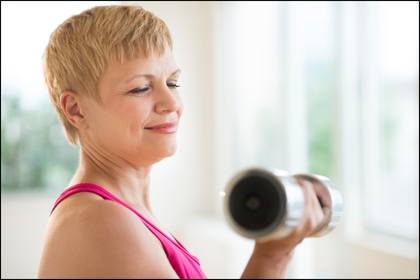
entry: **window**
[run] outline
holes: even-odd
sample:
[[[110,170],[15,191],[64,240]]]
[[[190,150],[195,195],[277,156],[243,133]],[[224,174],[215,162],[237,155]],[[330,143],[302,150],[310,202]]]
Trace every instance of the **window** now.
[[[381,2],[379,6],[379,58],[378,107],[378,118],[377,122],[380,140],[377,155],[379,163],[378,186],[372,186],[371,196],[377,197],[369,210],[368,223],[372,229],[380,230],[414,239],[418,232],[418,204],[419,144],[418,139],[419,129],[418,83],[419,53],[418,2],[409,3]],[[398,205],[398,207],[390,207],[390,205]]]
[[[78,149],[69,145],[66,140],[56,114],[51,104],[42,73],[42,56],[50,35],[56,27],[69,17],[93,6],[118,4],[118,2],[12,2],[1,2],[2,12],[2,38],[1,114],[1,192],[49,190],[62,190],[68,183],[76,170],[78,163]],[[25,9],[21,9],[21,5],[25,5]]]
[[[316,173],[330,177],[343,192],[345,205],[343,220],[347,237],[357,243],[414,259],[418,254],[419,122],[418,92],[419,30],[418,2],[283,2],[279,3],[259,2],[255,3],[227,3],[226,48],[225,64],[228,81],[226,88],[230,120],[232,173],[249,166],[274,166],[294,173],[303,172]]]

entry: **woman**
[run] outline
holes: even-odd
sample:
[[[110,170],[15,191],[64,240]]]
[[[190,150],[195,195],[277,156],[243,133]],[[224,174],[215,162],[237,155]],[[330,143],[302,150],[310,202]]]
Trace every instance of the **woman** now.
[[[45,79],[53,105],[65,130],[68,141],[73,145],[80,144],[80,165],[68,187],[57,200],[50,215],[39,270],[39,278],[205,278],[197,258],[193,256],[163,226],[153,214],[149,198],[150,172],[153,165],[176,152],[176,133],[183,110],[183,103],[177,89],[177,82],[181,72],[172,55],[172,38],[164,22],[139,6],[100,6],[85,11],[68,19],[52,33],[43,57]],[[283,278],[295,247],[321,224],[324,216],[311,184],[307,182],[300,182],[305,194],[305,212],[297,228],[288,237],[278,240],[255,244],[255,249],[243,274],[242,278]]]

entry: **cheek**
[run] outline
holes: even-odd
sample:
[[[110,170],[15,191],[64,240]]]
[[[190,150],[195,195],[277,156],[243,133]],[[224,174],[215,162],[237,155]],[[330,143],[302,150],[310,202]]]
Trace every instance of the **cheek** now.
[[[139,102],[134,99],[118,104],[114,104],[101,112],[96,117],[100,123],[97,124],[101,127],[101,134],[107,134],[112,143],[117,138],[119,143],[127,141],[138,140],[140,133],[145,125],[150,112],[150,105],[146,102]]]
[[[122,116],[121,123],[124,128],[130,130],[126,132],[131,134],[134,133],[137,135],[139,134],[135,132],[143,131],[143,127],[146,126],[148,119],[150,115],[152,106],[146,102],[133,102],[127,105],[124,110],[121,110],[120,115]]]

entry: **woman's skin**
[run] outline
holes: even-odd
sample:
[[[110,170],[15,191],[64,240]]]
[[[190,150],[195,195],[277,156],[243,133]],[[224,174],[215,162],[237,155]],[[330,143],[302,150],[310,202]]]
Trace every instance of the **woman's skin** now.
[[[100,104],[91,98],[71,91],[62,92],[61,105],[69,121],[78,128],[80,140],[80,165],[68,187],[81,183],[92,183],[102,187],[132,207],[170,237],[169,233],[160,223],[153,213],[149,200],[150,172],[153,164],[173,155],[177,148],[176,134],[163,134],[157,133],[145,128],[175,121],[178,127],[183,110],[183,103],[176,87],[180,72],[169,46],[162,57],[154,56],[147,59],[143,56],[135,60],[109,68],[98,82],[98,90],[101,100]],[[54,211],[48,222],[38,276],[40,278],[179,278],[171,266],[160,242],[134,213],[123,206],[91,193],[83,192],[72,195],[61,202]],[[304,191],[305,199],[304,215],[296,229],[287,238],[263,243],[256,243],[254,251],[241,278],[282,278],[293,253],[293,249],[320,224],[324,217],[323,213],[310,182],[300,182]],[[146,90],[137,93],[132,90]]]

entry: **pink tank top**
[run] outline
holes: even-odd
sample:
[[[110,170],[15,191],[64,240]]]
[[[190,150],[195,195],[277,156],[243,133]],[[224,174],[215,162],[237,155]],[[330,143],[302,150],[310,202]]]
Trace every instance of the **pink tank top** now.
[[[180,279],[207,279],[201,269],[199,260],[188,252],[186,248],[174,237],[175,242],[131,207],[98,185],[87,183],[75,185],[65,190],[58,198],[50,214],[51,215],[54,210],[61,201],[71,195],[80,192],[92,192],[104,198],[118,203],[126,207],[135,213],[142,221],[149,230],[160,240],[167,255],[169,261],[172,267]]]

